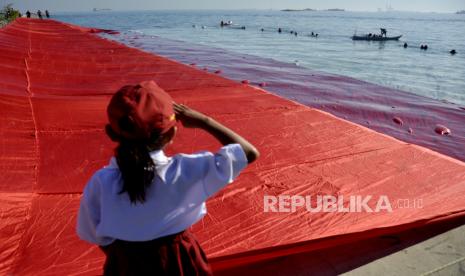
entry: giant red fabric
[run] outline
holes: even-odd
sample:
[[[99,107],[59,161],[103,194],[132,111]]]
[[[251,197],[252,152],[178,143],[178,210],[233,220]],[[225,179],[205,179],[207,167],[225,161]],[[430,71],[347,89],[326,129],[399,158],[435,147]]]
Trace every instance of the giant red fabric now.
[[[111,41],[95,36],[97,30],[74,26],[51,20],[19,19],[0,31],[0,275],[94,275],[101,272],[104,256],[97,247],[79,240],[75,233],[76,216],[82,189],[93,172],[107,163],[114,146],[104,134],[105,109],[112,93],[125,84],[153,79],[176,100],[207,113],[237,131],[255,144],[261,152],[260,160],[248,167],[238,180],[207,202],[209,214],[193,227],[217,272],[234,267],[247,271],[248,265],[279,256],[318,250],[426,226],[434,222],[463,218],[465,214],[465,166],[462,162],[421,147],[405,143],[325,113],[278,97],[261,90]],[[386,195],[394,203],[399,199],[423,200],[423,208],[403,208],[393,204],[394,212],[310,213],[302,209],[292,213],[264,213],[263,196],[283,194],[294,195]],[[218,149],[219,143],[199,130],[181,128],[174,144],[168,150],[168,154]]]

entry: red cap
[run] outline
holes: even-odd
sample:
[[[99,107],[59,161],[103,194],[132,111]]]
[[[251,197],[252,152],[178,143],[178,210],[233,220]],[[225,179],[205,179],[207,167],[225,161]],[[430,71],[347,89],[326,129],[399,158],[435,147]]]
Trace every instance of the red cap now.
[[[172,128],[176,123],[173,107],[173,101],[171,97],[153,81],[146,81],[136,85],[128,85],[123,87],[114,94],[107,108],[107,114],[109,119],[111,130],[119,137],[130,140],[144,140],[149,139],[152,133],[156,131],[162,134]]]

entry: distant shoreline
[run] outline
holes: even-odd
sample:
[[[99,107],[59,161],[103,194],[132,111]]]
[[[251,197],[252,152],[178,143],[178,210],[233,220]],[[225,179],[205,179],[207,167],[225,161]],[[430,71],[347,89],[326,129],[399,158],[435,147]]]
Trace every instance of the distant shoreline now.
[[[308,8],[304,9],[284,9],[280,11],[287,12],[295,12],[312,11],[334,11],[343,12],[346,10],[337,8],[329,9],[319,10]]]

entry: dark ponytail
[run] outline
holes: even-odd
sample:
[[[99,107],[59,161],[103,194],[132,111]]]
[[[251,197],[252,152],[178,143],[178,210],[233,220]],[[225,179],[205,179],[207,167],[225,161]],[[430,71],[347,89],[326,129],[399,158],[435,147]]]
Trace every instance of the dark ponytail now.
[[[122,175],[123,183],[123,188],[120,194],[126,192],[129,194],[130,202],[136,204],[138,200],[140,203],[144,203],[146,198],[146,190],[151,184],[155,175],[155,164],[150,156],[148,148],[144,143],[128,141],[120,141],[119,145],[115,150],[117,162]]]
[[[131,203],[137,204],[137,202],[144,203],[146,199],[146,189],[151,185],[156,173],[155,164],[150,155],[150,151],[154,150],[161,149],[166,141],[167,136],[170,141],[176,130],[173,126],[166,134],[161,134],[157,131],[153,131],[148,139],[127,139],[120,136],[115,133],[109,124],[104,128],[111,140],[118,143],[118,145],[115,150],[115,156],[120,171],[122,175],[123,187],[119,194],[127,192],[129,196]],[[120,128],[128,129],[130,127],[120,122]]]

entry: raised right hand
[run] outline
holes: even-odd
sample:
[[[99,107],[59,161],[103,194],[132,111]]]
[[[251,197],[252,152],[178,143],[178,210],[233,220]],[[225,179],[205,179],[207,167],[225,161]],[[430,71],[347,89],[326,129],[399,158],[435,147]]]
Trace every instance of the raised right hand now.
[[[209,118],[208,116],[200,112],[190,108],[182,104],[173,103],[173,107],[175,112],[176,119],[182,123],[184,127],[189,128],[199,128],[203,127],[208,120]]]

